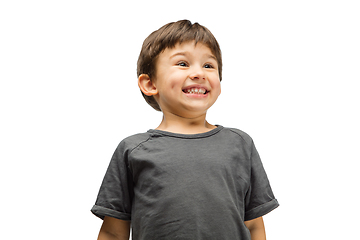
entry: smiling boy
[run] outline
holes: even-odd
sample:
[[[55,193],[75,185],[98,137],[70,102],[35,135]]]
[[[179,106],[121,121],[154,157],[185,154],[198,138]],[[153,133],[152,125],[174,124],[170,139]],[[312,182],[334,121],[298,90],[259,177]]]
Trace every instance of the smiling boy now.
[[[220,48],[216,40],[209,30],[199,24],[184,20],[166,25],[151,34],[144,42],[138,61],[138,85],[146,101],[155,109],[163,112],[163,119],[159,126],[155,129],[128,137],[121,142],[114,153],[100,189],[98,197],[92,211],[96,215],[104,220],[98,239],[128,239],[131,224],[133,240],[144,239],[148,240],[170,239],[220,239],[265,240],[265,231],[262,216],[276,208],[278,203],[273,194],[262,163],[251,138],[240,130],[211,124],[206,121],[207,110],[214,104],[221,92],[222,61]]]
[[[139,80],[139,86],[142,92],[148,96],[154,96],[163,113],[163,120],[157,129],[172,132],[188,134],[205,132],[211,129],[215,128],[215,126],[208,124],[205,119],[207,110],[214,104],[221,92],[218,65],[215,57],[207,46],[202,43],[195,44],[193,40],[182,44],[178,43],[172,48],[165,49],[159,56],[157,61],[156,78],[150,79],[149,75],[145,74],[140,75]]]

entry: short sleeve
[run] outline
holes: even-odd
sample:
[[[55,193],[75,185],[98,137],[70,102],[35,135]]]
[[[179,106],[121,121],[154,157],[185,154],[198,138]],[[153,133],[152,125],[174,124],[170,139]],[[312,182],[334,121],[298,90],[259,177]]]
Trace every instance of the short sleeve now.
[[[251,169],[250,186],[246,196],[245,203],[245,221],[251,220],[262,216],[268,213],[273,210],[279,206],[278,202],[275,198],[273,193],[266,173],[258,153],[253,142],[252,141],[251,152],[251,159],[250,157],[251,165]]]
[[[102,183],[94,206],[92,207],[91,212],[102,219],[106,216],[108,216],[123,220],[131,220],[131,206],[133,194],[132,191],[132,179],[130,171],[128,169],[128,165],[127,152],[125,149],[124,144],[120,143],[113,155],[105,175]]]

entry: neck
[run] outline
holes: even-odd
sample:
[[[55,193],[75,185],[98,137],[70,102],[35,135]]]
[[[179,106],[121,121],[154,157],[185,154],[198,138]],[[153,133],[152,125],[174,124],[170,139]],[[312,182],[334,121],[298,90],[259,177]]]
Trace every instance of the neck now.
[[[163,114],[163,118],[161,124],[155,129],[159,130],[171,132],[175,133],[190,134],[204,133],[213,129],[217,127],[216,126],[209,124],[206,120],[206,113],[202,115],[191,118],[182,117],[169,112],[164,112]]]

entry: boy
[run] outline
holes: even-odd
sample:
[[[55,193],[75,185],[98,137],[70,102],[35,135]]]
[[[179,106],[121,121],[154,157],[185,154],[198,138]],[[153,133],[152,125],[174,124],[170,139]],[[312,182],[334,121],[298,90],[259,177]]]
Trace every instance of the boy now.
[[[207,110],[213,105],[221,91],[220,84],[222,73],[222,64],[220,48],[216,40],[209,30],[199,24],[184,20],[166,25],[151,34],[144,42],[138,61],[138,84],[145,99],[153,108],[163,113],[163,119],[158,127],[147,132],[128,137],[121,142],[114,153],[100,189],[97,200],[91,211],[104,220],[98,239],[129,239],[130,225],[131,220],[132,240],[186,239],[191,240],[203,239],[254,240],[265,240],[265,232],[262,216],[276,208],[278,203],[273,194],[258,154],[251,138],[242,131],[211,124],[206,121]]]

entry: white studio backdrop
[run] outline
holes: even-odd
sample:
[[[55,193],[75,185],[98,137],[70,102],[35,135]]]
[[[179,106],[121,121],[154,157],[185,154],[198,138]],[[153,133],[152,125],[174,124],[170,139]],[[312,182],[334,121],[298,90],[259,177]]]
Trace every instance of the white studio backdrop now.
[[[264,217],[268,240],[339,239],[356,238],[357,216],[360,212],[357,207],[359,176],[359,137],[360,24],[358,1],[279,1],[196,1],[192,2],[152,1],[24,1],[0,2],[0,100],[1,114],[0,137],[2,228],[2,233],[8,239],[96,239],[102,222],[90,212],[112,153],[119,142],[127,136],[157,127],[162,116],[145,103],[137,86],[136,63],[143,40],[152,32],[168,22],[187,19],[208,27],[219,41],[223,54],[223,70],[222,93],[217,103],[208,111],[209,123],[242,129],[252,136],[260,153],[274,192],[280,203],[280,207]]]

